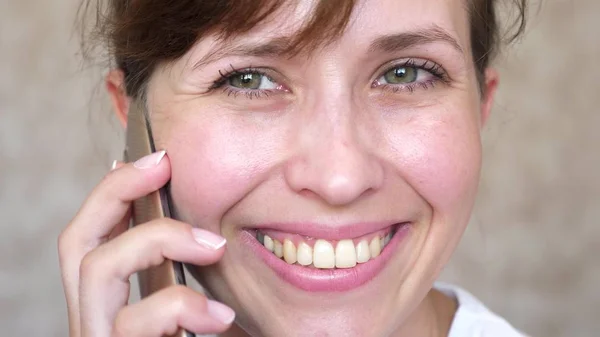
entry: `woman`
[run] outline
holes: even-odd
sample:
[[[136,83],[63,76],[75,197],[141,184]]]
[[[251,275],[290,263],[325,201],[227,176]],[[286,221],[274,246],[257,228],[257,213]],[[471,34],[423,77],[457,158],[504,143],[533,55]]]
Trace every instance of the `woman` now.
[[[132,1],[112,0],[98,23],[115,65],[105,80],[116,113],[125,126],[131,102],[141,100],[147,108],[159,152],[133,163],[119,163],[94,190],[59,238],[59,250],[72,336],[162,336],[180,327],[199,334],[218,333],[229,336],[522,336],[506,322],[492,313],[466,292],[451,286],[432,286],[454,250],[469,220],[476,194],[481,163],[480,132],[489,115],[499,79],[489,64],[499,42],[493,0],[277,1]],[[164,258],[183,261],[205,288],[211,299],[182,286],[165,289],[135,304],[127,305],[130,274],[160,263]],[[177,220],[159,220],[126,232],[130,202],[163,186],[169,180]],[[522,32],[525,1],[516,4],[521,12],[518,30]]]

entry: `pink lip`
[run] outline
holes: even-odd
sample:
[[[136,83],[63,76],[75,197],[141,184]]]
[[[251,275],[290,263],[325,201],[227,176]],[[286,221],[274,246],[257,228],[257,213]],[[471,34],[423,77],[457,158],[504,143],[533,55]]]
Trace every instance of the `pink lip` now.
[[[291,265],[280,259],[266,249],[257,241],[252,232],[246,230],[242,231],[242,242],[246,243],[252,251],[264,261],[280,278],[299,289],[311,292],[340,292],[352,290],[365,284],[375,278],[383,269],[392,256],[394,252],[407,236],[411,227],[409,223],[398,227],[395,234],[392,239],[378,257],[363,264],[359,264],[355,267],[346,269],[319,269],[303,267],[298,265]]]

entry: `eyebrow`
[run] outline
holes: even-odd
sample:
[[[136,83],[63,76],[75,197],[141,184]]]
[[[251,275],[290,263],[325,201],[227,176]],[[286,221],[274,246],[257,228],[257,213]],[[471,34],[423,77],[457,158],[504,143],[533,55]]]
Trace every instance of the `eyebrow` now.
[[[463,56],[464,52],[457,40],[450,34],[439,26],[435,25],[430,28],[407,32],[389,35],[385,35],[378,38],[372,43],[369,49],[370,52],[384,51],[385,52],[393,52],[405,49],[419,45],[429,44],[438,42],[442,42],[450,45]]]
[[[368,50],[372,53],[381,51],[386,52],[394,52],[419,45],[441,42],[448,44],[464,56],[464,52],[457,40],[450,34],[439,26],[435,25],[431,27],[424,29],[380,36],[372,42]],[[194,64],[193,69],[197,69],[226,56],[267,57],[273,58],[281,56],[290,50],[292,38],[287,36],[272,39],[260,44],[251,44],[231,45],[223,42],[223,46],[215,49],[203,56],[199,61]]]
[[[237,55],[241,56],[260,57],[276,57],[280,56],[289,50],[291,38],[287,37],[280,37],[269,40],[265,43],[259,44],[228,45],[224,42],[224,46],[216,49],[203,56],[199,61],[194,64],[193,69],[196,69],[226,56],[233,56]]]

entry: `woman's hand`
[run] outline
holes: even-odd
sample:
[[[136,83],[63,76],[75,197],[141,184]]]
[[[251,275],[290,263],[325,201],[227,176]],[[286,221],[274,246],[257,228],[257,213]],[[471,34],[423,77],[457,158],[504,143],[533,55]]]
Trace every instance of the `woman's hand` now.
[[[141,159],[134,164],[120,164],[105,177],[89,196],[75,217],[59,236],[58,246],[62,277],[67,303],[71,337],[108,336],[161,336],[175,333],[179,327],[200,334],[220,333],[226,330],[234,319],[234,312],[223,304],[207,299],[202,295],[184,286],[173,286],[157,292],[135,304],[128,305],[129,279],[132,274],[159,264],[168,259],[199,265],[208,265],[216,262],[223,256],[225,239],[218,235],[172,219],[158,219],[126,231],[129,222],[131,202],[163,186],[170,178],[170,165],[163,151]]]

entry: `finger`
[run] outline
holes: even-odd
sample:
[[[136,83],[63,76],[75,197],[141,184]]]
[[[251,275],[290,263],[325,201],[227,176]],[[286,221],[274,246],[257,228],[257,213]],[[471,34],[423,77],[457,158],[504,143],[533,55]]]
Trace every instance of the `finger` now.
[[[173,260],[199,265],[211,264],[217,261],[223,256],[225,239],[217,234],[201,229],[193,229],[190,225],[171,219],[164,218],[155,220],[143,225],[135,227],[87,254],[81,263],[80,276],[80,292],[79,296],[82,331],[104,331],[108,333],[111,325],[121,307],[125,305],[129,294],[129,279],[132,274],[160,264],[167,258]]]
[[[111,231],[108,236],[107,241],[113,240],[115,238],[126,231],[129,227],[132,211],[131,207],[130,207],[125,215],[115,226]]]
[[[135,304],[125,307],[119,312],[112,328],[112,337],[122,336],[133,337],[141,336],[148,337],[170,335],[174,334],[180,328],[199,334],[212,334],[224,332],[231,324],[235,317],[234,310],[218,302],[207,299],[202,295],[184,286],[175,286],[160,291]]]
[[[117,163],[116,169],[110,172],[94,190],[85,202],[76,216],[60,235],[58,239],[58,248],[61,273],[67,304],[70,326],[73,331],[72,336],[79,336],[79,328],[77,322],[79,322],[79,268],[83,256],[98,245],[112,230],[121,231],[128,220],[130,201],[149,193],[166,183],[170,175],[170,168],[168,160],[160,160],[156,166],[147,165],[156,162],[165,155],[160,153],[143,161],[137,165]]]
[[[164,151],[160,151],[141,159],[135,163],[126,164],[110,172],[101,183],[97,185],[82,206],[80,210],[67,229],[83,243],[93,247],[97,246],[100,240],[105,239],[113,228],[125,215],[129,208],[132,201],[140,198],[156,190],[165,185],[170,177],[170,166]]]

